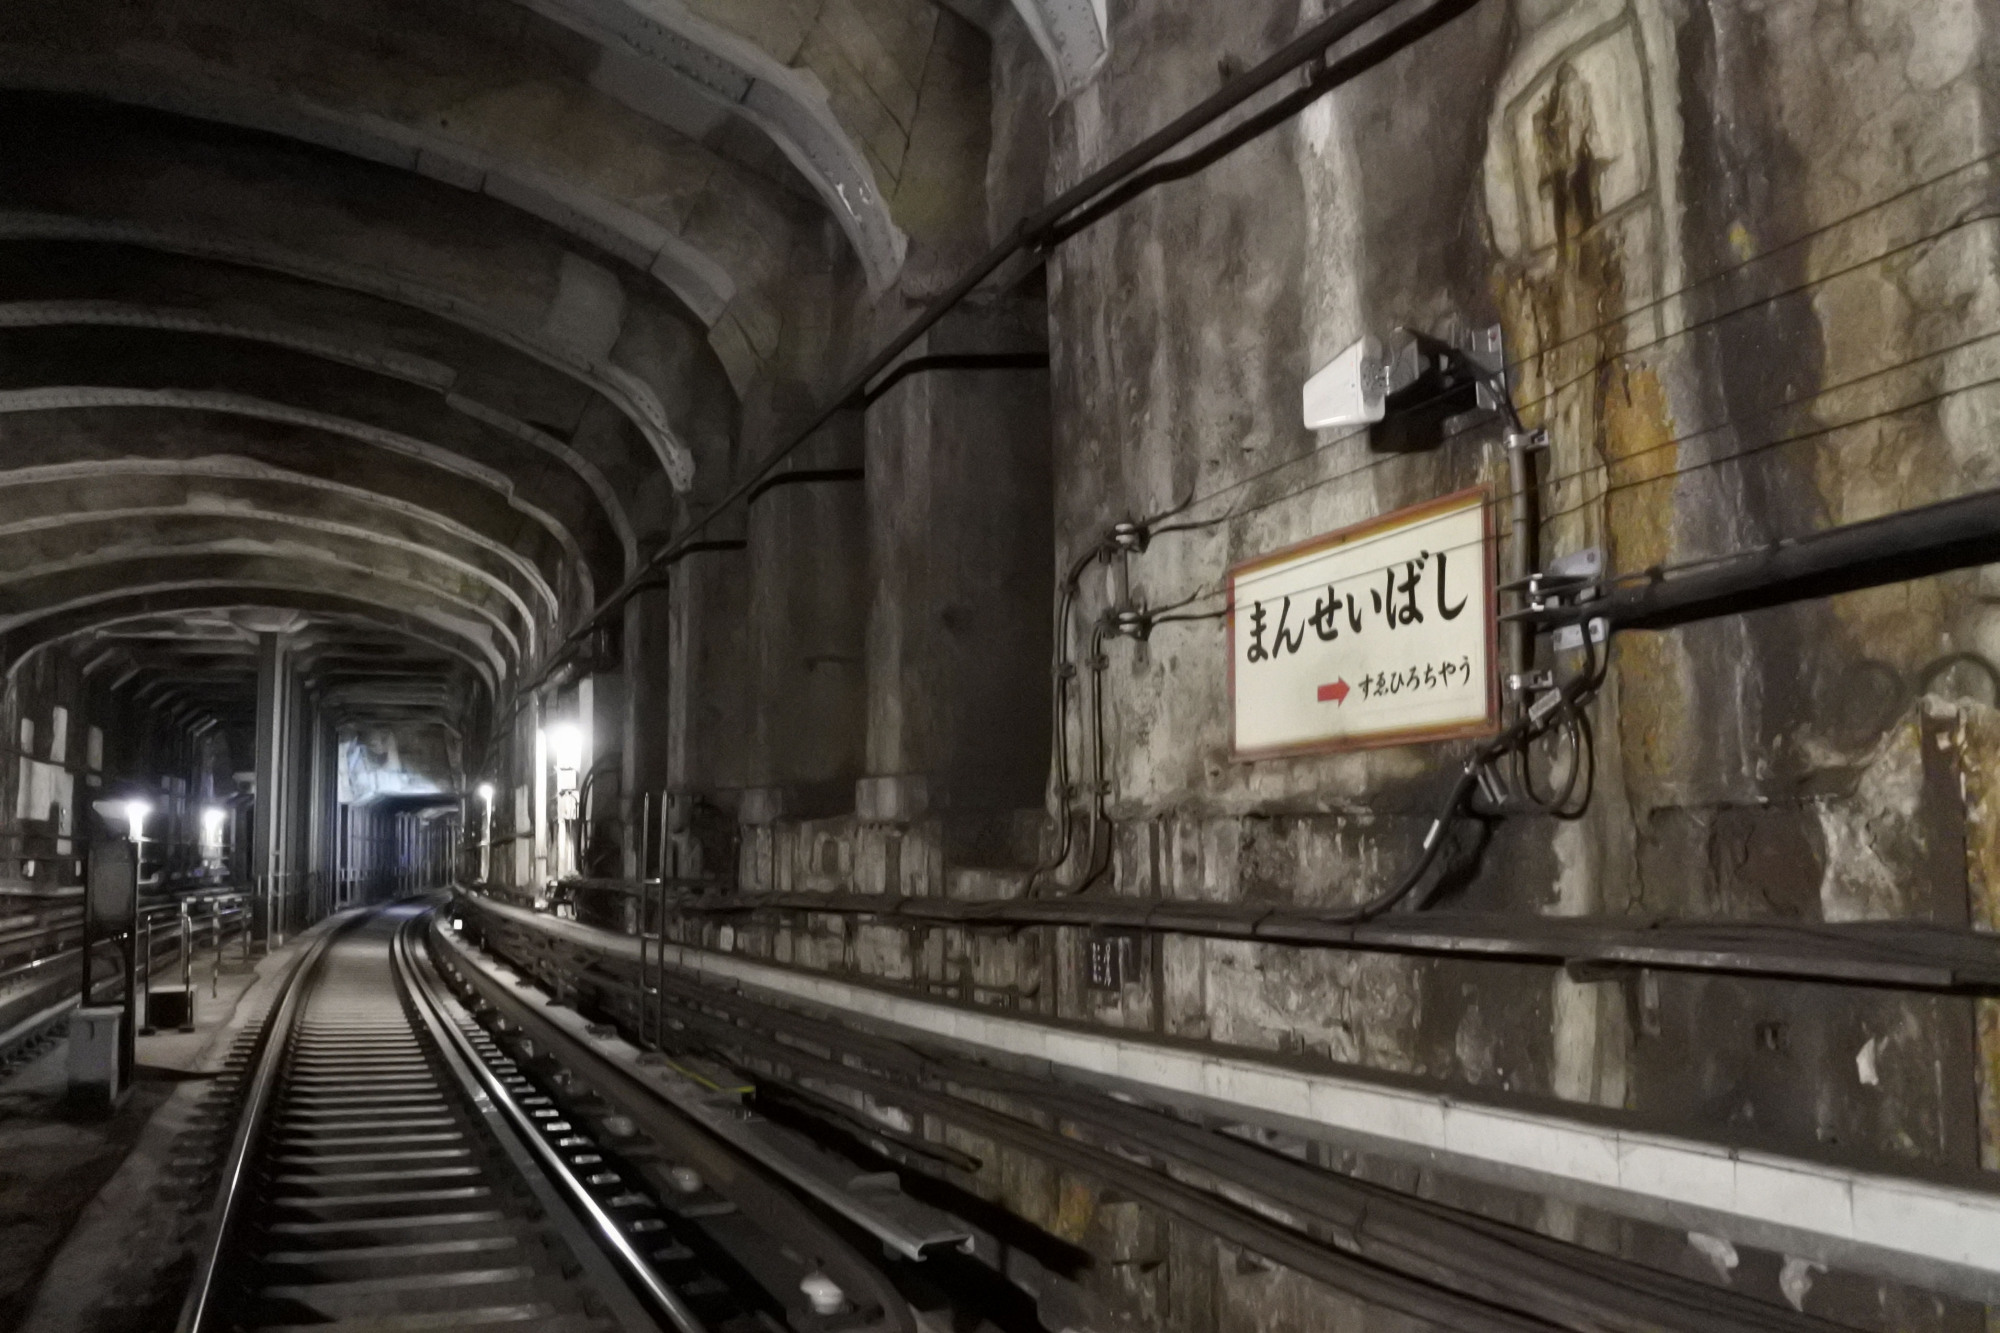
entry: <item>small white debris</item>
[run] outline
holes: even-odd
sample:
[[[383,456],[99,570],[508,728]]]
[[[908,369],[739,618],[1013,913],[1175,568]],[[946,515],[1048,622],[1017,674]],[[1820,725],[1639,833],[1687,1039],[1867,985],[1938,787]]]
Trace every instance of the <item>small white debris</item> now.
[[[1879,1086],[1879,1075],[1877,1066],[1878,1046],[1878,1039],[1872,1036],[1862,1046],[1856,1054],[1856,1064],[1859,1081],[1866,1086]]]
[[[814,1271],[806,1276],[799,1284],[799,1289],[807,1298],[814,1313],[821,1316],[830,1316],[840,1313],[846,1304],[844,1290],[822,1272]]]
[[[1740,1260],[1734,1245],[1725,1238],[1692,1231],[1687,1234],[1690,1245],[1709,1260],[1725,1283],[1730,1281],[1734,1270],[1739,1266]]]
[[[693,1169],[685,1166],[675,1166],[668,1171],[668,1181],[675,1191],[684,1195],[691,1195],[700,1192],[703,1187],[703,1181],[699,1173]]]
[[[601,1124],[606,1133],[617,1138],[630,1138],[637,1132],[633,1121],[622,1115],[611,1115],[603,1118]]]
[[[1815,1274],[1827,1271],[1823,1264],[1795,1256],[1787,1256],[1782,1267],[1779,1278],[1779,1286],[1787,1301],[1797,1310],[1804,1312],[1804,1302],[1813,1284]]]

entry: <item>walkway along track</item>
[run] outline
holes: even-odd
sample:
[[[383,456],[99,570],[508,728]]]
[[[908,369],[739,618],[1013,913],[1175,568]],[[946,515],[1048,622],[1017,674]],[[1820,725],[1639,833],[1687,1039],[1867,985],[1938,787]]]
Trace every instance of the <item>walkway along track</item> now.
[[[425,908],[402,905],[335,925],[297,961],[263,1031],[238,1126],[179,1326],[183,1333],[320,1327],[346,1333],[525,1328],[565,1333],[671,1328],[687,1333],[907,1329],[908,1313],[887,1286],[816,1313],[809,1298],[820,1259],[784,1246],[772,1272],[751,1273],[693,1220],[697,1213],[648,1174],[645,1144],[617,1143],[619,1125],[507,1038],[508,1024],[464,1007],[418,949]]]

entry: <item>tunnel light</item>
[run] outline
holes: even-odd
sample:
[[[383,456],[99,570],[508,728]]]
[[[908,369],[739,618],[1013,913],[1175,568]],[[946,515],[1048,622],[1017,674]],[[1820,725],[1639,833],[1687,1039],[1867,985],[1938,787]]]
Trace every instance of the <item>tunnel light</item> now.
[[[1367,425],[1384,420],[1391,370],[1378,340],[1371,336],[1354,343],[1308,379],[1303,390],[1303,422],[1308,428],[1321,429]]]
[[[476,793],[482,802],[489,807],[493,804],[496,793],[494,785],[490,782],[482,782],[477,786]]]
[[[580,728],[572,723],[563,723],[549,729],[549,741],[555,767],[559,770],[567,769],[573,771],[580,768],[583,748],[583,738]]]
[[[130,839],[136,843],[142,840],[145,819],[152,813],[152,807],[148,802],[141,800],[132,800],[125,803],[125,814],[128,822]]]
[[[202,848],[204,852],[219,856],[222,851],[222,827],[231,815],[219,805],[211,805],[202,811]]]

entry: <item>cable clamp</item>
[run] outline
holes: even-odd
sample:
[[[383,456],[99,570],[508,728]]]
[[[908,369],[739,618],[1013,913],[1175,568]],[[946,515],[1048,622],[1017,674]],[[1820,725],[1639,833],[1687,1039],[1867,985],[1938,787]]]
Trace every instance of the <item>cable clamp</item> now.
[[[1562,705],[1564,697],[1561,691],[1551,691],[1542,695],[1531,704],[1528,710],[1528,717],[1532,725],[1540,727],[1558,707]]]
[[[1152,624],[1151,618],[1142,611],[1128,608],[1116,611],[1112,618],[1114,633],[1140,641],[1148,638]]]
[[[1566,605],[1576,605],[1597,598],[1604,573],[1604,554],[1599,548],[1587,548],[1556,559],[1546,569],[1500,585],[1499,591],[1521,595],[1526,612],[1541,612]],[[1504,618],[1520,618],[1517,611]]]
[[[1510,673],[1505,678],[1505,686],[1511,693],[1525,694],[1554,689],[1555,683],[1552,671],[1534,671],[1522,673]]]
[[[1571,624],[1558,627],[1553,634],[1552,644],[1556,651],[1575,651],[1584,647],[1585,625]],[[1603,644],[1609,636],[1609,623],[1604,617],[1591,617],[1587,623],[1590,644]]]

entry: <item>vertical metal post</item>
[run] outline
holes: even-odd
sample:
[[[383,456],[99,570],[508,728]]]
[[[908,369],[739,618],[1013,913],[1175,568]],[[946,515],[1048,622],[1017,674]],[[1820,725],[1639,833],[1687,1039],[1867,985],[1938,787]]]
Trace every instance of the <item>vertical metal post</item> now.
[[[211,931],[213,954],[211,978],[211,998],[219,998],[219,979],[222,953],[221,906],[221,898],[211,898],[209,902]]]
[[[185,999],[186,1009],[180,1031],[185,1032],[194,1031],[195,1022],[195,1006],[192,973],[193,960],[192,919],[190,905],[185,898],[179,903],[178,918],[179,936],[178,945],[182,988]]]
[[[135,907],[135,984],[142,1032],[149,1034],[155,1030],[150,1016],[150,979],[152,916],[144,907]]]
[[[659,804],[659,830],[656,842],[655,858],[658,869],[655,877],[660,878],[664,881],[667,850],[670,844],[670,825],[669,818],[670,794],[663,790]]]
[[[640,1028],[642,1043],[658,1047],[658,1011],[652,974],[649,970],[647,944],[652,926],[650,920],[654,889],[651,880],[641,880],[640,944]]]
[[[644,902],[643,883],[647,879],[650,861],[652,793],[649,791],[642,793],[641,841],[637,863],[638,877],[642,886],[641,901],[641,933],[643,937],[643,924]]]

